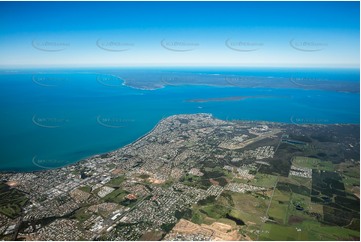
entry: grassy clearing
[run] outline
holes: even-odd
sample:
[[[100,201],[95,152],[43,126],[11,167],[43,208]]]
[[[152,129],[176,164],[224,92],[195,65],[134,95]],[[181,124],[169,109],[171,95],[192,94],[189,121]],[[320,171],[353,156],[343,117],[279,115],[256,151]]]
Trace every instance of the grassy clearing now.
[[[268,204],[268,199],[257,198],[251,194],[230,193],[234,202],[234,209],[238,211],[238,217],[243,221],[257,224],[261,224],[261,217],[265,215]]]
[[[223,218],[216,221],[218,222],[230,225],[233,227],[237,226],[235,222],[229,219]]]
[[[28,199],[24,193],[20,191],[13,188],[9,188],[6,184],[2,183],[0,183],[0,213],[1,213],[11,218],[15,218],[21,214],[22,208],[26,203]]]
[[[337,170],[341,172],[342,174],[348,176],[346,177],[350,177],[357,178],[359,181],[360,173],[360,165],[349,161],[345,161],[347,162],[343,162],[337,165],[336,164],[335,170]]]
[[[78,221],[82,223],[91,217],[92,214],[89,212],[87,212],[87,208],[83,207],[85,208],[81,208],[75,212],[74,216]]]
[[[238,210],[232,209],[229,213],[229,215],[235,218],[242,219],[242,213]]]
[[[302,225],[303,230],[308,231],[309,231],[310,235],[310,239],[315,240],[351,240],[357,238],[359,238],[360,234],[359,231],[352,230],[348,229],[342,227],[334,226],[321,225],[320,223],[311,221],[305,221]]]
[[[280,201],[282,203],[287,203],[289,202],[291,197],[291,193],[290,192],[282,191],[276,188],[274,192],[273,199],[274,200]]]
[[[228,208],[218,204],[212,204],[214,205],[203,206],[199,211],[205,214],[209,217],[216,219],[225,218],[227,213],[230,212],[230,208]]]
[[[287,224],[288,220],[288,212],[289,206],[291,199],[291,194],[290,192],[282,191],[278,189],[275,189],[272,201],[270,208],[268,212],[268,215],[270,219],[276,221],[281,224]]]
[[[287,223],[287,219],[288,203],[284,203],[280,204],[279,201],[275,200],[272,200],[270,208],[268,212],[268,215],[270,219],[276,221],[281,224],[285,224]]]
[[[162,239],[163,233],[164,232],[158,231],[149,231],[151,232],[147,232],[142,235],[139,240],[142,241],[160,241]]]
[[[342,180],[344,184],[345,188],[346,191],[350,193],[354,193],[355,191],[359,190],[358,188],[360,185],[360,181],[359,177],[353,177],[343,174],[342,176]]]
[[[91,191],[91,187],[89,186],[84,186],[77,188],[82,191],[90,193]]]
[[[304,240],[302,241],[311,240],[317,241],[320,240],[349,240],[354,239],[359,237],[359,232],[357,231],[346,229],[341,227],[331,226],[322,225],[316,222],[310,221],[304,221],[304,222],[295,226],[287,226],[275,224],[265,224],[262,232],[260,236],[260,240],[277,240],[282,241],[297,240],[297,241]]]
[[[298,219],[299,223],[284,225],[272,223],[267,223],[263,225],[262,231],[260,235],[260,240],[277,240],[281,241],[286,240],[326,240],[354,240],[359,238],[359,231],[357,231],[341,227],[335,226],[330,226],[319,223],[317,220],[312,220],[306,217],[302,217],[302,213],[296,214],[300,211],[296,211],[293,216],[291,215],[293,219]]]
[[[294,193],[292,193],[292,204],[297,204],[303,207],[305,209],[303,210],[308,210],[311,203],[311,198],[309,196],[305,196],[300,194]]]
[[[288,213],[288,223],[290,224],[292,223],[297,224],[303,221],[304,220],[317,221],[317,217],[310,215],[310,213],[316,213],[320,214],[321,217],[323,213],[323,207],[318,204],[315,204],[311,202],[311,198],[308,196],[304,196],[299,194],[293,193],[292,195],[292,199],[289,206]]]
[[[309,168],[314,169],[326,171],[334,171],[334,166],[332,162],[330,161],[321,161],[320,159],[307,157],[298,156],[294,156],[292,160],[292,164],[297,167],[305,168]]]
[[[125,196],[129,193],[125,191],[120,188],[119,188],[115,190],[101,199],[102,201],[107,202],[119,203],[123,201]]]
[[[290,175],[292,176],[286,177],[281,177],[279,178],[279,182],[287,183],[292,184],[298,186],[302,186],[306,187],[310,189],[312,188],[312,179],[308,178],[300,177]]]
[[[309,240],[308,237],[307,231],[302,231],[298,232],[295,227],[286,226],[282,225],[268,223],[264,225],[260,235],[260,240],[273,240],[286,241],[299,240],[297,241],[304,240]]]
[[[274,186],[277,180],[277,176],[266,174],[258,173],[254,176],[256,177],[248,183],[251,185],[262,187],[269,188],[275,187]]]
[[[191,220],[193,223],[200,224],[204,223],[205,217],[206,219],[206,215],[200,212],[199,211],[198,209],[194,209],[193,211]]]
[[[125,180],[126,179],[124,175],[121,175],[121,176],[114,178],[112,178],[107,184],[106,182],[106,186],[113,187],[119,187]]]

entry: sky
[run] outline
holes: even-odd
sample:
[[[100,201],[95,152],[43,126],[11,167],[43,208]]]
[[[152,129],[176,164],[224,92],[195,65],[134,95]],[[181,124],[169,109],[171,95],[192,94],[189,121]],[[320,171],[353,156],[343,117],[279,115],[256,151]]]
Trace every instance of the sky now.
[[[360,67],[360,47],[359,2],[0,2],[0,68],[35,67],[106,67],[137,66],[225,66],[300,67]]]

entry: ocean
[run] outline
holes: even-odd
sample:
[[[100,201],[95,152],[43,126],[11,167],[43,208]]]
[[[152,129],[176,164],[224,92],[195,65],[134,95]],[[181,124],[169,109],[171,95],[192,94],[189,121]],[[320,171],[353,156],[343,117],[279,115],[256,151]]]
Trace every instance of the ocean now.
[[[348,92],[333,90],[315,90],[302,88],[242,87],[234,86],[222,87],[202,85],[173,85],[154,90],[143,90],[121,85],[112,86],[99,82],[99,77],[107,78],[106,70],[102,70],[103,75],[93,69],[71,70],[44,70],[0,71],[0,104],[1,116],[0,120],[1,130],[0,140],[1,144],[0,171],[32,171],[60,167],[80,160],[93,155],[112,151],[132,142],[152,129],[161,119],[174,114],[199,113],[211,113],[214,117],[226,120],[260,120],[295,124],[316,123],[322,124],[347,123],[360,124],[360,94],[358,89],[353,92]],[[329,80],[353,82],[359,85],[359,71],[343,69],[338,70],[310,69],[301,70],[253,69],[240,70],[228,69],[217,70],[213,69],[177,69],[172,72],[199,72],[218,75],[228,73],[246,76],[288,77],[325,79]],[[214,100],[222,97],[248,97],[240,100]],[[209,100],[203,102],[190,100]]]

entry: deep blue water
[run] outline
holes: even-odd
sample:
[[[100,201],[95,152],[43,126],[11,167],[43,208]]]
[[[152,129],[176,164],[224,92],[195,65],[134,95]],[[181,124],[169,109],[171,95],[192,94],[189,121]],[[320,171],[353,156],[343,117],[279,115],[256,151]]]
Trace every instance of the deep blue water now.
[[[89,156],[114,150],[133,141],[150,130],[161,118],[176,114],[208,112],[221,119],[260,120],[291,123],[360,123],[360,93],[347,93],[332,91],[294,89],[266,88],[213,87],[207,86],[170,86],[155,90],[139,90],[124,86],[113,87],[101,85],[98,80],[100,74],[92,74],[91,70],[81,73],[63,70],[52,74],[21,72],[16,73],[4,72],[0,73],[0,108],[1,114],[0,123],[1,127],[0,170],[13,171],[29,171],[57,167],[72,163]],[[301,77],[313,77],[360,82],[358,72],[345,70],[333,71],[331,75],[328,71],[312,69],[300,71],[288,70],[255,70],[251,69],[240,73],[245,75],[286,77],[291,75]],[[212,102],[198,103],[184,101],[190,99],[216,98],[228,96],[267,96],[262,98],[253,98],[237,101]],[[236,73],[234,70],[213,71],[204,69],[203,73]],[[184,70],[194,72],[197,70]]]

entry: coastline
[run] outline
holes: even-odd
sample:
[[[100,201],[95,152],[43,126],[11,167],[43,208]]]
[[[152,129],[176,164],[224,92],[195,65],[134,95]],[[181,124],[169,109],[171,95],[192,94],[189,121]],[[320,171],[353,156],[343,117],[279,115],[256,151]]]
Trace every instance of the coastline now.
[[[152,132],[156,130],[161,123],[165,120],[175,116],[181,115],[185,115],[183,114],[175,114],[161,119],[155,124],[151,130],[147,132],[143,135],[139,137],[135,140],[130,143],[116,149],[103,153],[92,155],[86,158],[80,160],[74,163],[75,164],[83,161],[87,161],[89,159],[93,157],[99,156],[111,153],[125,149],[135,144],[136,143],[141,141],[149,136]],[[214,116],[210,113],[195,113],[198,115],[208,115],[212,118],[214,118]],[[72,165],[74,164],[69,164],[69,166]],[[64,167],[66,167],[65,165]]]
[[[63,166],[51,168],[43,168],[38,170],[26,171],[0,171],[0,175],[3,174],[14,174],[19,173],[26,174],[26,173],[30,174],[34,173],[51,171],[68,167],[75,166],[79,164],[88,162],[91,158],[109,154],[125,149],[141,141],[149,136],[152,132],[156,130],[161,123],[165,120],[172,117],[182,115],[190,115],[188,114],[175,114],[163,118],[158,121],[153,127],[153,128],[133,141],[125,145],[109,151],[101,153],[94,154],[83,158],[73,162],[74,163],[67,164]],[[214,117],[212,113],[206,113],[200,112],[202,113],[192,113],[199,115],[208,115],[213,118],[228,122],[234,122],[236,121],[249,123],[272,124],[294,125],[301,126],[310,126],[308,125],[316,126],[339,125],[337,126],[349,125],[353,125],[360,126],[360,124],[356,123],[310,123],[298,124],[292,121],[292,116],[289,123],[283,122],[279,122],[260,120],[244,120],[236,119],[230,120]]]
[[[159,125],[162,121],[170,117],[172,116],[169,116],[169,117],[163,118],[156,123],[152,129],[132,142],[122,147],[109,152],[103,153],[106,154],[120,150],[128,147],[129,146],[133,145],[139,141],[140,141],[145,138],[153,132]]]
[[[154,125],[152,129],[139,137],[135,140],[123,146],[107,152],[101,153],[96,154],[85,157],[70,164],[67,164],[63,166],[51,168],[44,168],[39,170],[27,171],[1,171],[0,169],[0,175],[3,174],[12,174],[21,173],[25,174],[27,173],[29,174],[41,172],[51,171],[64,168],[67,167],[75,166],[80,163],[86,163],[89,159],[103,155],[109,154],[120,150],[125,149],[130,146],[131,146],[147,137],[149,135],[158,127],[160,123],[168,118],[175,116],[177,116],[177,113],[176,115],[172,115],[161,119]],[[212,114],[208,114],[212,117],[213,117]],[[204,114],[202,113],[196,113],[199,114]]]
[[[342,147],[346,144],[354,144],[354,151],[360,147],[356,135],[359,126],[340,127],[323,125],[319,130],[313,126],[306,127],[274,122],[239,121],[239,122],[226,121],[216,118],[210,113],[172,115],[161,119],[151,130],[127,145],[108,155],[93,157],[71,166],[60,169],[26,174],[21,173],[0,175],[2,181],[7,183],[6,189],[14,188],[22,199],[29,201],[25,206],[15,200],[15,205],[20,209],[16,216],[21,216],[22,221],[27,227],[32,221],[43,224],[39,230],[23,230],[21,235],[43,236],[43,231],[48,231],[47,238],[54,238],[53,230],[54,226],[63,226],[70,222],[79,223],[80,227],[68,228],[89,235],[89,241],[97,236],[114,229],[119,223],[141,221],[143,216],[152,215],[152,221],[158,221],[166,215],[173,219],[179,206],[188,205],[196,204],[206,206],[198,202],[210,196],[218,196],[224,191],[229,190],[236,193],[245,193],[239,202],[244,198],[249,198],[249,192],[257,193],[264,190],[275,189],[279,176],[290,177],[289,186],[299,180],[292,178],[294,174],[309,180],[313,173],[311,168],[288,169],[291,164],[296,165],[305,160],[309,161],[308,154],[302,155],[291,153],[284,154],[285,147],[281,148],[281,152],[273,159],[279,148],[281,143],[295,144],[303,146],[318,140],[318,135],[336,129],[336,134],[342,143],[338,143],[339,140],[332,140],[331,144],[321,142],[311,155],[326,157],[333,154],[331,147]],[[98,209],[110,205],[108,215],[104,215],[100,229],[95,231],[88,228],[80,216],[84,210],[90,215],[96,215],[90,220],[97,224]],[[181,178],[189,174],[200,172],[204,175],[210,172],[196,184],[207,181],[202,187],[194,187]],[[250,186],[233,179],[241,175],[252,181]],[[169,206],[159,206],[148,198],[159,201],[172,201]],[[222,179],[229,178],[233,181],[220,186]],[[220,157],[216,160],[216,155],[222,155],[233,152],[231,157]],[[238,132],[226,137],[222,134],[233,130]],[[12,226],[18,221],[8,219],[7,223]],[[327,167],[333,166],[333,161],[325,160]],[[50,218],[56,218],[48,224],[41,223]],[[357,165],[357,160],[351,159],[348,164]],[[322,160],[315,157],[317,168]],[[337,160],[345,154],[340,152],[334,160]],[[265,182],[257,183],[260,177],[265,177]],[[133,206],[127,202],[131,200],[137,199]],[[257,174],[250,174],[249,169],[256,170]],[[327,149],[321,156],[315,153]],[[304,134],[304,139],[299,136],[300,131]],[[118,197],[123,188],[126,192]],[[233,158],[239,158],[238,162],[234,163]],[[266,210],[266,206],[261,206],[262,211]],[[351,135],[350,140],[343,139]],[[214,166],[209,168],[210,161]],[[310,138],[314,133],[316,138]],[[295,195],[289,193],[290,198]],[[304,188],[300,184],[299,189]]]
[[[182,82],[173,83],[164,80],[160,73],[154,81],[145,81],[141,79],[129,82],[128,77],[122,77],[121,74],[101,74],[104,75],[109,75],[122,81],[122,85],[131,88],[139,90],[153,91],[164,88],[168,86],[181,86],[185,85],[198,86],[222,87],[245,88],[273,88],[290,89],[313,90],[318,90],[351,93],[359,93],[359,89],[355,87],[355,83],[351,81],[346,82],[335,80],[330,80],[318,81],[317,84],[305,84],[296,82],[293,77],[274,77],[248,76],[229,74],[212,74],[200,73],[186,74],[183,76],[178,77],[176,74],[172,73],[175,78],[186,79]],[[204,77],[204,75],[208,76],[209,80],[202,82],[194,82],[188,80],[196,79],[196,77],[200,76]],[[235,83],[229,80],[231,79],[236,79]],[[113,87],[116,85],[108,85]],[[276,79],[278,82],[274,83]],[[305,79],[308,83],[309,80]],[[184,74],[182,71],[180,74]],[[269,81],[271,78],[272,82]]]

